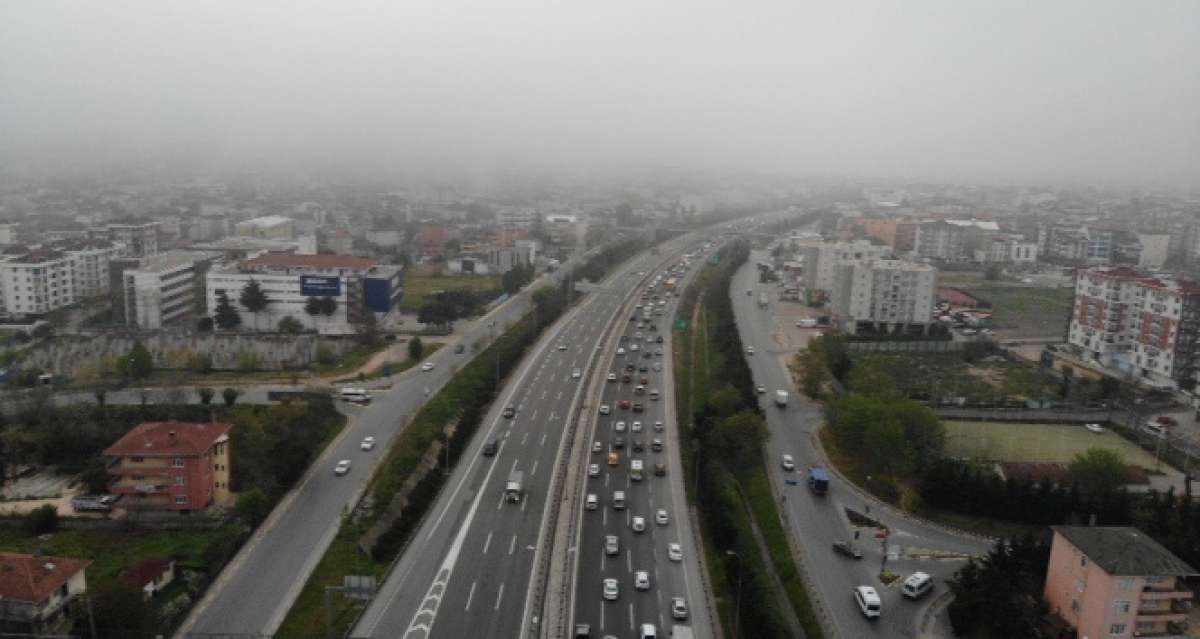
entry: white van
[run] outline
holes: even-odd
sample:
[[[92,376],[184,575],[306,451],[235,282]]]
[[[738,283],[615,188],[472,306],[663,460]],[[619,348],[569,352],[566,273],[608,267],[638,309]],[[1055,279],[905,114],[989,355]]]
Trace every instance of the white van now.
[[[657,639],[657,633],[655,624],[646,623],[641,626],[639,637],[641,639]]]
[[[858,586],[853,589],[853,594],[855,601],[864,617],[868,619],[875,619],[881,616],[881,600],[873,587],[867,586]]]
[[[652,389],[649,394],[650,398],[653,400],[659,400],[660,396],[658,389]]]
[[[586,495],[585,508],[588,510],[596,510],[598,507],[598,498],[596,494],[590,494],[590,493]]]
[[[1142,430],[1146,433],[1154,436],[1160,439],[1167,439],[1169,432],[1166,426],[1154,421],[1149,421],[1142,425]]]
[[[371,399],[367,391],[361,388],[342,388],[339,395],[343,401],[354,403],[369,403]]]
[[[613,493],[613,497],[612,504],[614,509],[619,510],[623,510],[625,507],[625,495],[624,491],[616,491]]]
[[[643,460],[639,459],[632,459],[630,462],[630,471],[629,476],[632,481],[641,481],[643,478],[644,467]]]
[[[903,596],[914,600],[920,598],[931,590],[933,586],[933,580],[929,574],[922,572],[915,572],[903,581],[902,592]]]

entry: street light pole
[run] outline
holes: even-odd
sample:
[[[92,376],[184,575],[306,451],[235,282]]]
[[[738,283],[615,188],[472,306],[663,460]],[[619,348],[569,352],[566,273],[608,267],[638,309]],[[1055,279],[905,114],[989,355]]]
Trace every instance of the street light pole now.
[[[742,585],[742,569],[740,555],[736,552],[732,550],[725,550],[726,555],[734,557],[738,560],[738,583],[736,595],[734,627],[734,634],[735,639],[739,637],[740,623],[740,604]]]

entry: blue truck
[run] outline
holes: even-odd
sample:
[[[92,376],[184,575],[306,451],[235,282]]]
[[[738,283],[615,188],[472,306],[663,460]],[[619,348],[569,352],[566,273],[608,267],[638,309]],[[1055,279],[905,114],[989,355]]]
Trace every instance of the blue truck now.
[[[829,477],[826,471],[820,467],[813,467],[809,469],[807,481],[809,487],[812,492],[818,495],[822,495],[827,492],[829,485]]]

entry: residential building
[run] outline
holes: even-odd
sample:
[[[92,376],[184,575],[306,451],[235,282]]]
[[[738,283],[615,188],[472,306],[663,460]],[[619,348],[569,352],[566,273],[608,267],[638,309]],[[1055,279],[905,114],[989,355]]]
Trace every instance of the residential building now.
[[[535,223],[539,215],[538,211],[531,207],[509,206],[501,206],[496,211],[496,224],[501,227],[512,229],[527,229],[532,227]]]
[[[1193,593],[1183,582],[1184,578],[1197,576],[1197,571],[1137,528],[1093,526],[1053,526],[1053,539],[1043,594],[1052,612],[1072,627],[1080,638],[1185,637],[1188,615]]]
[[[1018,236],[994,236],[987,245],[986,254],[976,261],[994,263],[1030,264],[1036,262],[1038,257],[1038,246],[1037,242],[1027,241]]]
[[[836,264],[845,261],[855,261],[882,258],[891,254],[891,248],[865,240],[839,241],[834,242],[815,240],[801,240],[796,243],[798,251],[803,258],[804,268],[804,284],[809,289],[828,292],[835,286]]]
[[[441,224],[431,223],[426,223],[421,225],[417,235],[417,242],[420,247],[422,256],[440,256],[442,253],[442,247],[447,239],[445,226]]]
[[[18,225],[14,224],[0,224],[0,246],[12,245],[18,242]]]
[[[173,582],[176,575],[176,566],[174,560],[166,559],[148,559],[141,562],[123,574],[121,578],[123,582],[132,587],[141,590],[145,599],[150,599],[158,592],[165,588]]]
[[[487,262],[478,257],[464,256],[446,260],[446,265],[447,273],[454,275],[486,275],[491,273],[490,267]]]
[[[283,317],[291,316],[305,326],[327,333],[354,333],[353,324],[362,321],[365,312],[373,312],[381,319],[394,311],[402,292],[402,269],[398,266],[377,264],[373,260],[355,256],[320,254],[313,255],[266,253],[223,267],[210,269],[206,277],[208,315],[214,315],[220,293],[224,292],[241,315],[243,326],[273,329]],[[242,290],[252,281],[257,281],[271,302],[258,316],[239,305]],[[331,297],[336,303],[336,310],[330,316],[311,316],[306,313],[306,304],[311,297]]]
[[[126,325],[151,330],[174,324],[184,324],[194,321],[203,310],[205,275],[219,254],[190,251],[170,251],[145,258],[134,268],[124,270],[122,277],[122,308],[120,315]]]
[[[22,317],[42,315],[70,305],[77,301],[70,258],[62,252],[47,248],[15,247],[5,251],[0,266],[0,288],[3,292],[3,311],[10,316]]]
[[[159,227],[158,222],[151,221],[147,222],[109,223],[102,231],[102,236],[114,243],[123,245],[127,255],[135,257],[143,257],[159,253],[159,243],[158,239]]]
[[[1171,239],[1170,234],[1160,233],[1139,233],[1137,236],[1140,247],[1139,258],[1137,264],[1139,268],[1154,270],[1162,269],[1168,258],[1170,249]]]
[[[258,217],[236,223],[234,233],[238,237],[249,237],[262,239],[291,240],[295,238],[295,220],[289,217],[276,215]]]
[[[110,477],[110,492],[124,496],[120,505],[127,510],[198,511],[214,504],[225,505],[230,502],[231,425],[226,423],[194,423],[170,421],[166,422],[144,422],[133,428],[104,452]]]
[[[74,619],[86,619],[86,613],[79,604],[79,598],[87,592],[86,570],[92,561],[65,557],[2,552],[0,559],[0,624],[6,631],[27,633],[37,636],[61,635],[70,631]]]
[[[913,255],[917,257],[932,260],[962,260],[965,253],[965,229],[960,226],[951,224],[943,220],[923,222],[917,226],[914,243]]]
[[[1078,224],[1076,225],[1040,225],[1038,231],[1038,240],[1041,254],[1048,260],[1061,263],[1097,265],[1110,264],[1138,264],[1141,246],[1136,235],[1128,233],[1121,229],[1092,224]]]
[[[846,333],[855,333],[863,323],[892,329],[918,327],[924,332],[934,318],[936,269],[928,265],[899,260],[873,259],[841,262],[835,266],[835,283],[829,294],[831,311]]]
[[[874,239],[884,244],[895,247],[896,241],[898,220],[894,218],[879,218],[861,217],[854,220],[854,224],[859,227],[868,238]]]
[[[1151,385],[1189,389],[1194,386],[1200,367],[1197,356],[1200,345],[1200,286],[1184,280],[1146,273],[1126,267],[1098,267],[1079,270],[1076,275],[1075,296],[1067,340],[1082,357]]]
[[[915,249],[917,230],[920,224],[915,220],[897,221],[894,238],[892,246],[896,254],[906,254],[911,252]]]

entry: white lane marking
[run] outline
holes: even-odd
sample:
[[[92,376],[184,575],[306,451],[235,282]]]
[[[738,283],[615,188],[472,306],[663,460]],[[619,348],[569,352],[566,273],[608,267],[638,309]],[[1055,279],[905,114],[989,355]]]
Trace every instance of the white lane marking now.
[[[521,502],[521,506],[520,510],[525,513],[527,502],[528,504],[528,499],[522,499]]]
[[[541,395],[541,399],[545,399],[548,393],[548,391],[543,391],[543,393]]]
[[[607,514],[608,510],[607,507],[603,507],[602,514],[602,528],[606,527],[607,521]]]
[[[508,554],[511,555],[513,554],[516,543],[517,537],[514,533],[510,541],[510,545],[508,550]]]
[[[561,400],[563,396],[563,392],[561,391],[560,390],[557,394],[556,398],[557,400]]]
[[[510,468],[510,474],[514,471],[516,467],[519,460],[518,459],[514,459],[511,467]]]
[[[499,610],[503,594],[504,588],[504,584],[501,582],[495,603],[494,610]]]
[[[531,469],[530,476],[532,477],[536,476],[537,468],[538,468],[539,460],[535,460],[533,464]]]
[[[490,530],[489,532],[482,550],[482,554],[487,554],[489,549],[493,534]]]
[[[630,629],[631,631],[635,629],[634,615],[634,611],[632,601],[628,607],[629,611]]]
[[[599,628],[602,632],[605,627],[605,612],[606,606],[602,604],[600,611],[600,616]]]
[[[556,417],[556,413],[552,411],[549,416],[548,421],[554,421],[555,417]],[[543,397],[546,396],[544,392]]]
[[[476,581],[473,581],[471,585],[464,609],[464,611],[469,611],[477,583]]]
[[[626,555],[627,557],[627,571],[631,573],[633,572],[632,561],[632,549],[627,549]]]
[[[547,434],[545,432],[542,437],[540,442],[540,446],[544,447],[547,438]]]
[[[497,503],[497,507],[496,508],[498,511],[502,509],[504,502],[504,496],[505,495],[501,494]]]
[[[527,431],[523,436],[521,441],[521,445],[525,445],[527,441],[529,433]]]

